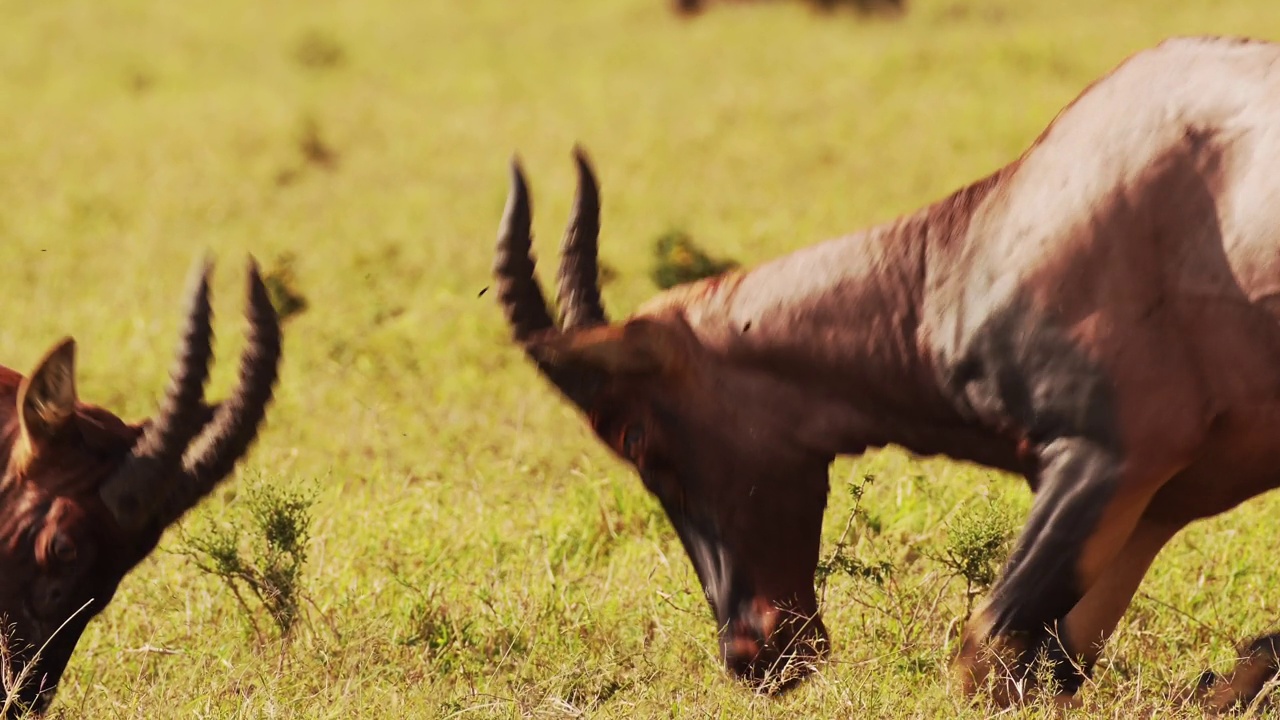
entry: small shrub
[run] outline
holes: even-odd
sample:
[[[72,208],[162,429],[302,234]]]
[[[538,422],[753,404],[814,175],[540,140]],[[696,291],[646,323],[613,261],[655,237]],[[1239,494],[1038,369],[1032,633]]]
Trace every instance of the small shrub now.
[[[337,164],[338,153],[323,136],[319,121],[311,116],[306,116],[301,123],[296,141],[298,149],[305,164],[312,165],[327,169],[333,168]]]
[[[274,624],[281,638],[289,638],[300,616],[303,597],[302,575],[307,559],[307,546],[311,533],[313,494],[295,490],[286,490],[267,483],[261,483],[249,489],[241,513],[228,524],[208,527],[199,533],[185,538],[185,547],[181,552],[193,558],[199,569],[218,578],[229,587],[258,637],[262,637],[255,617],[257,613],[245,597],[253,598]]]
[[[311,30],[301,36],[294,47],[293,54],[294,58],[301,66],[313,70],[325,70],[337,67],[343,64],[346,58],[345,50],[338,40],[327,34],[317,30]]]
[[[819,10],[830,11],[842,8],[848,8],[864,14],[883,13],[901,13],[906,11],[906,0],[806,0],[807,4]]]
[[[824,596],[828,579],[834,574],[843,574],[857,579],[868,580],[881,586],[891,575],[894,569],[893,564],[887,560],[866,561],[848,554],[847,550],[856,543],[860,535],[878,535],[882,529],[880,521],[860,506],[867,487],[875,481],[875,475],[864,475],[860,481],[849,481],[848,490],[855,501],[841,536],[830,553],[819,561],[815,577],[820,596]]]
[[[1015,523],[1012,511],[1004,503],[983,501],[977,503],[951,523],[941,556],[935,558],[956,576],[965,579],[967,611],[971,611],[973,599],[993,583],[1006,556],[1015,530]]]
[[[140,95],[145,93],[153,87],[156,81],[155,75],[146,70],[136,68],[126,73],[125,83],[128,89],[135,94]]]
[[[713,258],[698,247],[687,233],[679,230],[673,230],[664,234],[657,239],[654,246],[654,265],[650,275],[659,288],[668,289],[677,285],[717,275],[740,266],[735,260]]]
[[[900,15],[906,11],[907,0],[803,0],[804,4],[821,11],[832,11],[842,8],[850,9],[862,15],[879,14]],[[706,5],[711,4],[710,0],[670,0],[672,8],[677,13],[685,15],[693,15],[702,11]],[[752,0],[738,0],[738,2],[747,2]],[[764,0],[753,0],[758,2]]]
[[[618,279],[619,273],[615,267],[603,260],[598,260],[598,282],[601,288],[607,285]]]
[[[282,323],[292,317],[305,311],[310,305],[299,289],[294,270],[295,256],[291,253],[282,253],[263,273],[263,280],[274,308]]]
[[[320,123],[314,116],[306,115],[301,119],[293,144],[298,153],[298,159],[279,170],[275,176],[275,184],[280,187],[290,186],[301,180],[310,168],[331,171],[337,167],[339,154],[335,147],[324,137]]]

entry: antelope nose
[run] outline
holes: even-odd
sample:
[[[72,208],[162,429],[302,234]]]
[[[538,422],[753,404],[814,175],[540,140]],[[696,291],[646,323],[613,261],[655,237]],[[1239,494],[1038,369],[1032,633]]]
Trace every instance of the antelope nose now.
[[[814,670],[816,661],[825,655],[827,647],[825,628],[816,616],[803,623],[779,621],[777,610],[771,609],[767,612],[752,612],[729,623],[722,638],[722,647],[725,666],[733,675],[761,691],[772,693],[789,688]]]
[[[748,635],[739,635],[727,639],[724,648],[724,660],[727,668],[738,678],[749,681],[757,679],[760,668],[758,661],[765,646],[764,638]]]

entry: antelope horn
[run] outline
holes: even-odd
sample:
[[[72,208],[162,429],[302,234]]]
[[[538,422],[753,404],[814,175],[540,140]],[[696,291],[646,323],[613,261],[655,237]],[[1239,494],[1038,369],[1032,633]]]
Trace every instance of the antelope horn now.
[[[585,151],[579,146],[574,147],[574,158],[578,173],[578,185],[570,221],[563,241],[557,302],[561,312],[562,328],[567,329],[596,326],[607,323],[607,317],[601,302],[598,279],[598,239],[600,228],[600,204],[598,184]]]
[[[511,187],[498,234],[494,272],[497,279],[497,295],[517,342],[524,343],[537,334],[555,327],[540,286],[534,274],[535,263],[531,250],[531,209],[528,189],[518,158],[512,158],[511,165]]]
[[[212,418],[182,456],[182,470],[176,483],[164,497],[158,516],[164,525],[172,523],[214,489],[221,480],[227,477],[255,439],[272,397],[281,355],[281,333],[278,319],[255,261],[251,257],[248,264],[248,288],[246,314],[249,324],[246,348],[241,358],[238,383],[231,396],[219,404]]]
[[[556,362],[544,353],[537,352],[536,341],[561,333],[553,321],[540,286],[534,274],[535,264],[531,250],[531,212],[528,188],[518,161],[513,158],[511,188],[499,230],[494,268],[499,299],[516,341],[524,346],[527,353],[544,375],[572,401],[584,407],[588,404],[598,380],[584,370]],[[560,274],[560,295],[570,301],[566,307],[566,321],[568,328],[604,319],[595,287],[596,266],[594,249],[598,230],[598,198],[594,179],[584,157],[579,154],[580,187],[573,220],[566,237],[567,257]],[[583,277],[590,279],[592,292],[582,293]]]
[[[203,393],[212,354],[211,308],[209,298],[210,263],[205,259],[198,263],[189,283],[186,320],[167,390],[158,415],[136,442],[122,466],[103,486],[100,492],[103,501],[121,527],[135,530],[148,519],[149,514],[145,499],[155,497],[162,481],[178,469],[184,451],[191,440],[201,429],[207,416],[203,411]]]

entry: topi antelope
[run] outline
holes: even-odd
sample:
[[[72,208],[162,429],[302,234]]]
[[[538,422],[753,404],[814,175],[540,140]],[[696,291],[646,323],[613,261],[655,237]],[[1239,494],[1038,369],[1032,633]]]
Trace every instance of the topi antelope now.
[[[272,395],[281,352],[280,326],[255,263],[248,267],[248,344],[241,361],[238,384],[230,398],[214,406],[205,405],[203,393],[212,354],[208,264],[199,267],[189,292],[186,322],[168,389],[157,416],[140,424],[127,424],[103,408],[78,401],[75,380],[75,342],[68,337],[54,346],[27,377],[0,366],[0,454],[4,470],[0,485],[0,607],[7,632],[6,672],[22,682],[14,697],[8,679],[0,700],[14,718],[28,708],[40,711],[51,701],[57,684],[88,621],[107,606],[123,577],[155,548],[162,533],[228,476],[255,438]]]
[[[814,577],[831,460],[893,443],[919,455],[943,455],[1025,475],[1036,499],[999,580],[968,623],[954,667],[966,694],[985,688],[998,703],[1016,703],[1034,680],[1027,670],[1038,655],[1050,662],[1058,702],[1071,703],[1159,550],[1183,527],[1280,486],[1280,45],[1242,40],[1185,37],[1134,55],[1076,98],[1017,161],[925,208],[886,224],[795,252],[758,267],[671,289],[617,325],[607,321],[597,284],[598,189],[587,161],[578,153],[579,191],[561,253],[557,325],[533,274],[528,190],[517,163],[497,245],[498,296],[515,337],[547,379],[581,410],[601,440],[633,466],[662,505],[689,556],[718,622],[722,659],[733,673],[763,688],[801,674],[826,652],[826,635],[815,600]],[[1219,708],[1250,699],[1276,670],[1276,635],[1247,644],[1232,675],[1201,683],[1206,700]]]

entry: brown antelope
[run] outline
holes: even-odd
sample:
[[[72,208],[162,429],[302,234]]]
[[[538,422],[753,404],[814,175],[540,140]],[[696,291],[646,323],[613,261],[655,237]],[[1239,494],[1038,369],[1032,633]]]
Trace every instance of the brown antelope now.
[[[813,584],[832,458],[893,443],[921,456],[939,454],[1024,475],[1035,494],[1033,507],[998,582],[970,620],[955,665],[967,694],[989,683],[996,702],[1015,702],[1029,686],[1028,665],[1041,653],[1051,662],[1061,702],[1071,702],[1160,548],[1188,522],[1218,514],[1280,483],[1280,46],[1244,40],[1186,37],[1136,54],[1076,98],[1017,161],[925,208],[880,226],[791,253],[760,266],[673,289],[653,299],[622,324],[608,323],[597,286],[598,191],[590,167],[578,154],[579,188],[558,274],[560,322],[556,325],[533,273],[528,190],[517,163],[497,245],[498,296],[515,337],[546,378],[582,411],[601,440],[634,467],[665,510],[688,554],[717,620],[723,659],[732,673],[760,685],[827,652]],[[1201,688],[1218,707],[1249,699],[1276,670],[1275,635],[1248,644],[1233,674]]]
[[[228,400],[211,407],[202,400],[210,363],[212,335],[207,263],[199,268],[190,290],[186,322],[168,389],[157,416],[140,424],[127,424],[105,409],[78,401],[74,374],[75,343],[69,337],[54,345],[27,378],[0,366],[0,457],[4,469],[0,484],[0,611],[8,633],[5,671],[22,684],[0,690],[0,702],[13,718],[28,708],[40,711],[46,707],[88,621],[106,607],[124,576],[155,548],[163,531],[214,489],[231,471],[255,438],[273,392],[281,350],[279,323],[255,264],[248,269],[248,344],[241,361],[238,385]]]

